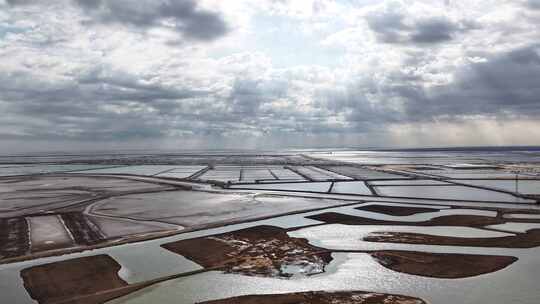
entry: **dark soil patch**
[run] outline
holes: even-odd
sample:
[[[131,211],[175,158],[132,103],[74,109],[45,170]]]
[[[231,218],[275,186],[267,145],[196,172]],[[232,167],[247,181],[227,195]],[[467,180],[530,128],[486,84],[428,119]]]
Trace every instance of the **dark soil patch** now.
[[[37,253],[55,249],[64,249],[71,248],[75,245],[86,246],[92,246],[103,242],[107,240],[101,232],[98,226],[93,223],[89,218],[80,212],[70,212],[58,214],[64,223],[66,229],[70,232],[76,244],[69,244],[57,245],[57,247],[45,246],[34,246],[30,251],[29,230],[28,224],[25,217],[19,217],[0,219],[0,261],[6,259],[20,257],[31,253]],[[51,212],[49,215],[53,215]]]
[[[393,221],[380,220],[332,212],[328,212],[306,217],[306,218],[324,222],[328,224],[362,225],[381,225],[416,226],[456,226],[479,227],[489,225],[494,225],[506,223],[506,220],[495,217],[472,215],[451,215],[436,217],[430,220],[417,222]]]
[[[347,292],[333,292],[316,291],[312,292],[304,292],[283,294],[261,295],[252,295],[236,297],[226,299],[203,302],[198,304],[353,304],[351,303],[360,304],[426,304],[423,300],[416,298],[407,296],[375,293],[357,291]]]
[[[540,229],[531,229],[525,233],[521,233],[514,236],[510,236],[490,238],[468,238],[441,236],[414,233],[392,232],[382,232],[372,233],[362,239],[365,241],[391,243],[414,244],[430,245],[449,246],[482,247],[516,248],[531,248],[540,246]]]
[[[117,275],[121,267],[116,261],[107,255],[98,255],[96,256],[84,257],[27,268],[21,271],[21,276],[24,282],[24,285],[30,296],[41,304],[58,303],[100,303],[105,302],[100,299],[99,293],[105,291],[119,288],[126,293],[131,292],[123,288],[129,285]],[[77,300],[79,297],[92,296],[85,298],[84,302]],[[115,297],[120,296],[115,293]]]
[[[431,208],[409,207],[400,206],[384,205],[380,205],[374,204],[376,205],[371,205],[360,207],[354,209],[360,210],[379,213],[395,216],[408,216],[421,213],[425,213],[436,212],[440,211],[439,209]]]
[[[394,271],[427,277],[442,278],[452,279],[470,277],[493,272],[503,269],[518,260],[516,257],[506,256],[473,255],[465,254],[449,254],[420,252],[400,251],[378,251],[369,254],[380,264]]]
[[[105,240],[105,238],[101,232],[98,226],[91,221],[88,217],[83,214],[79,212],[61,213],[62,220],[64,221],[66,227],[71,233],[76,243],[80,245],[85,245],[90,246],[101,242]]]
[[[0,260],[19,256],[27,254],[29,251],[28,226],[25,218],[21,217],[15,218],[0,219]]]

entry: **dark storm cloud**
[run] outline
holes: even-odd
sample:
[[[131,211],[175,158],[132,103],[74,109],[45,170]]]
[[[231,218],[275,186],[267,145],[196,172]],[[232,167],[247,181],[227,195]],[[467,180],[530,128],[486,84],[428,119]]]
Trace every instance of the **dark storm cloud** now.
[[[34,77],[28,72],[19,72],[7,74],[0,73],[0,97],[6,100],[25,102],[33,102],[47,104],[51,102],[61,102],[74,100],[94,102],[101,101],[132,101],[148,103],[157,100],[175,100],[192,98],[206,94],[206,92],[186,89],[172,88],[157,84],[143,82],[144,80],[125,73],[105,70],[101,68],[96,68],[76,76],[69,80],[59,82],[49,81]]]
[[[273,110],[272,116],[277,122],[291,116],[297,124],[294,131],[307,130],[313,133],[342,132],[349,130],[364,132],[375,131],[391,124],[423,122],[438,120],[458,121],[470,116],[504,118],[510,116],[533,118],[540,118],[540,45],[532,45],[502,53],[483,53],[485,61],[468,63],[451,72],[454,80],[448,84],[427,86],[426,74],[410,72],[416,70],[411,67],[386,73],[383,78],[365,75],[341,88],[318,89],[313,97],[315,109],[308,111],[304,117],[302,113]],[[257,90],[257,85],[246,83],[244,89],[237,88],[237,94],[245,96],[247,100],[264,99],[275,99],[277,95],[268,90]],[[328,117],[342,117],[344,125],[334,126],[327,121]],[[256,102],[249,108],[257,115],[262,115]],[[423,65],[423,61],[412,61],[417,63]],[[292,99],[286,93],[285,98]]]
[[[133,100],[141,102],[151,102],[157,100],[171,100],[191,98],[205,95],[206,92],[194,90],[181,89],[168,87],[154,83],[150,83],[133,75],[120,72],[110,72],[102,68],[96,68],[92,70],[77,76],[76,79],[78,85],[77,88],[82,88],[85,90],[93,92],[100,97],[100,100]]]
[[[93,1],[89,0],[74,0],[91,18],[93,22],[116,23],[143,28],[147,28],[157,26],[164,26],[169,27],[177,31],[187,38],[198,40],[212,40],[220,37],[226,34],[229,29],[223,18],[218,13],[207,11],[199,8],[195,0],[163,0],[159,1],[149,0],[97,0]],[[165,25],[162,23],[166,21],[172,21]]]
[[[540,0],[527,0],[526,2],[526,6],[531,9],[538,10],[540,10]]]
[[[78,6],[91,18],[87,23],[118,23],[130,26],[147,29],[146,28],[163,26],[174,30],[181,34],[185,38],[196,40],[207,41],[214,40],[227,34],[230,28],[220,14],[199,8],[196,0],[84,0],[72,0]],[[35,0],[7,0],[7,3],[12,6],[23,5],[40,5],[45,3]]]
[[[445,19],[431,19],[422,21],[417,24],[415,29],[412,33],[410,38],[412,42],[421,43],[436,43],[445,41],[453,39],[453,34],[457,31],[457,27],[452,23]]]
[[[207,95],[207,92],[167,87],[160,85],[143,83],[132,75],[116,72],[104,72],[100,69],[95,69],[67,81],[44,80],[33,76],[27,72],[20,72],[7,74],[0,72],[0,106],[4,108],[7,117],[21,117],[19,121],[25,135],[43,139],[63,136],[90,140],[95,138],[108,139],[125,139],[129,136],[139,137],[163,135],[170,127],[168,119],[174,118],[174,112],[186,100]],[[36,126],[33,122],[40,122]]]
[[[365,133],[379,129],[389,123],[401,121],[401,114],[398,109],[393,107],[389,95],[382,98],[376,97],[377,101],[368,96],[378,95],[381,84],[376,80],[367,76],[361,81],[352,83],[340,89],[335,89],[331,88],[318,91],[315,95],[316,104],[321,111],[321,117],[318,118],[319,124],[318,133],[334,132],[345,131],[357,131]],[[344,125],[332,127],[331,123],[321,123],[329,116],[342,117]]]
[[[278,79],[268,80],[236,78],[229,97],[232,113],[239,114],[253,115],[259,110],[260,106],[267,102],[281,98],[287,97],[287,90],[288,84],[286,81]]]
[[[351,128],[362,131],[375,130],[389,124],[423,122],[438,120],[458,121],[471,116],[504,118],[510,116],[536,118],[540,117],[540,47],[535,45],[499,54],[485,54],[486,62],[470,63],[457,69],[452,76],[454,81],[444,85],[425,86],[426,81],[423,74],[411,74],[408,69],[387,73],[382,80],[364,76],[362,80],[351,84],[342,89],[330,89],[319,91],[315,96],[317,107],[326,110],[327,115],[342,115]]]
[[[100,0],[74,0],[76,3],[82,7],[89,9],[93,9],[98,8],[101,4],[102,1]]]
[[[35,2],[34,0],[6,0],[6,2],[10,5],[14,6],[19,5],[26,5],[31,4]]]
[[[420,19],[413,22],[406,22],[406,17],[399,12],[389,12],[381,12],[368,16],[366,20],[370,29],[374,32],[379,41],[385,43],[401,43],[424,44],[431,44],[443,42],[451,40],[459,33],[475,28],[477,26],[472,22],[455,23],[444,17],[433,17],[425,19]]]
[[[228,98],[218,98],[215,92],[186,90],[147,83],[143,77],[112,71],[104,67],[96,68],[68,81],[43,80],[22,72],[0,75],[0,106],[8,104],[6,116],[27,117],[18,121],[25,137],[44,139],[49,138],[71,138],[79,140],[117,140],[133,138],[156,138],[166,136],[172,130],[180,130],[203,136],[219,136],[225,132],[252,130],[263,132],[307,132],[312,134],[354,132],[375,132],[390,124],[429,121],[438,119],[457,120],[470,115],[501,117],[512,115],[527,117],[540,117],[540,59],[538,46],[531,46],[500,54],[486,55],[486,61],[469,64],[455,71],[453,83],[426,88],[421,75],[397,71],[387,73],[383,79],[367,76],[342,88],[316,89],[313,98],[314,109],[303,109],[294,107],[295,96],[290,93],[290,82],[302,79],[290,79],[285,74],[263,79],[238,78],[232,83]],[[271,103],[280,100],[293,102],[292,108],[271,107]],[[328,117],[341,117],[342,122],[337,124],[330,121]],[[47,122],[46,128],[41,124],[33,124],[34,120]],[[4,134],[6,138],[14,135]]]
[[[387,90],[402,97],[406,102],[407,118],[413,120],[421,120],[444,116],[457,118],[468,115],[490,115],[494,116],[507,115],[516,115],[534,117],[540,116],[540,47],[535,45],[495,55],[487,55],[487,61],[483,62],[473,63],[458,69],[454,74],[454,82],[446,85],[425,89],[421,86],[413,84],[405,85],[395,85],[385,88]]]
[[[394,12],[385,12],[383,13],[379,13],[368,16],[366,20],[371,30],[374,31],[379,41],[387,43],[395,43],[400,42],[405,38],[403,37],[410,28],[404,22],[405,17],[402,14]]]
[[[17,120],[17,123],[9,123],[10,128],[16,127],[20,134],[16,135],[0,131],[1,138],[54,139],[69,139],[87,141],[97,140],[116,141],[129,140],[141,138],[152,139],[165,137],[176,131],[185,132],[194,136],[210,136],[218,137],[227,132],[253,130],[262,131],[265,123],[270,129],[290,126],[281,124],[281,118],[288,120],[290,113],[279,113],[272,110],[262,111],[259,106],[279,98],[286,98],[287,82],[278,78],[263,80],[259,79],[239,78],[233,84],[228,98],[218,97],[216,92],[204,90],[193,90],[169,87],[153,83],[147,83],[146,78],[112,70],[105,67],[98,67],[74,76],[68,80],[48,79],[33,76],[30,71],[6,74],[0,71],[0,108],[6,110],[4,114]],[[274,120],[267,120],[271,115],[277,115]],[[313,128],[319,123],[313,120]]]

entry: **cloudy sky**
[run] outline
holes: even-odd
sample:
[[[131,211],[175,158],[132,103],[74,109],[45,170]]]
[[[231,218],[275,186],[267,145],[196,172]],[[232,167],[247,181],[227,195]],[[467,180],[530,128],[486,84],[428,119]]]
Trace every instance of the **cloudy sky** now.
[[[57,0],[53,1],[0,0],[0,144],[3,152],[59,149],[157,148],[170,149],[205,148],[265,148],[353,146],[360,147],[398,147],[476,145],[540,145],[540,0],[266,0]]]

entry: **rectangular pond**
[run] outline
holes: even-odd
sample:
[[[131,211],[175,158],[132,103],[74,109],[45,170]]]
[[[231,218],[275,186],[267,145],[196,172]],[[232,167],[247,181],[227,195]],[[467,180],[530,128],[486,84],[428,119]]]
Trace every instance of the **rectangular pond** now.
[[[519,198],[509,194],[498,192],[462,186],[376,186],[375,189],[378,194],[384,196],[404,197],[437,199],[452,200],[459,200],[490,201],[520,203],[532,203],[535,201]]]

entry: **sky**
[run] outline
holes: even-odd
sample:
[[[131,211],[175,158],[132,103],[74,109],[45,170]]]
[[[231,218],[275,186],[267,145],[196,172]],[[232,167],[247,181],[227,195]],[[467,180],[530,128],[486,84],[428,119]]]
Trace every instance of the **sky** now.
[[[109,149],[261,149],[339,147],[423,147],[487,145],[540,145],[540,0],[335,0],[58,0],[52,1],[0,0],[0,145],[2,152],[23,151]]]

